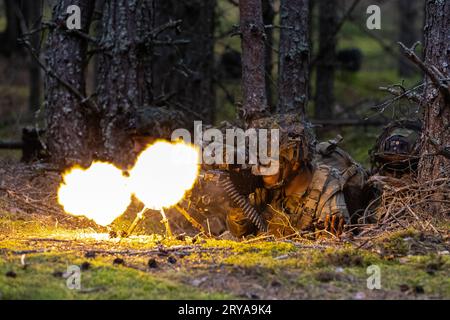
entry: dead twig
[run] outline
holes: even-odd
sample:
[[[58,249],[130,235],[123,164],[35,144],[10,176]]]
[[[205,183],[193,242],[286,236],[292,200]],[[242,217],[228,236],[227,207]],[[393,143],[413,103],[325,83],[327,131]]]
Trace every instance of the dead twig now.
[[[392,181],[388,179],[378,181],[382,184],[382,192],[380,196],[372,201],[364,213],[362,219],[366,219],[370,216],[376,216],[378,222],[373,224],[359,227],[360,232],[356,238],[360,240],[364,240],[363,246],[372,238],[387,232],[412,228],[425,232],[430,232],[443,239],[444,231],[437,227],[442,219],[445,219],[446,212],[450,211],[450,201],[447,197],[450,191],[450,179],[446,178],[440,178],[418,183],[414,181],[402,186],[392,185]],[[440,214],[433,214],[430,210],[430,203],[439,202],[443,206]]]
[[[181,18],[180,20],[171,20],[168,22],[164,24],[157,27],[150,32],[148,36],[153,40],[154,39],[160,34],[164,31],[171,28],[176,28],[180,26],[182,22]]]
[[[60,25],[56,23],[52,22],[42,22],[42,29],[46,28],[50,30],[52,30],[57,29],[67,33],[68,35],[72,35],[88,41],[95,45],[99,45],[99,40],[82,31],[75,29],[67,29],[64,24]],[[33,30],[29,32],[33,33],[36,31],[34,30]]]
[[[446,99],[450,100],[450,87],[448,81],[444,75],[434,66],[430,66],[423,62],[415,53],[415,49],[420,42],[416,42],[411,48],[407,48],[402,42],[398,42],[403,51],[404,55],[424,72],[436,86],[439,90],[445,97]]]
[[[420,105],[422,104],[423,100],[421,96],[414,91],[416,90],[407,90],[400,84],[395,84],[390,86],[384,87],[379,87],[379,90],[388,92],[389,93],[396,97],[401,98],[405,97],[407,99],[411,101]]]
[[[40,59],[28,40],[25,40],[22,42],[27,49],[28,49],[32,57],[44,71],[45,73],[54,78],[64,87],[71,93],[76,97],[80,104],[87,107],[89,111],[100,112],[100,110],[96,103],[87,97],[84,96],[80,91],[75,88],[69,83],[60,77],[52,70],[45,65]]]
[[[175,205],[175,209],[181,213],[185,219],[189,221],[193,227],[194,227],[200,231],[204,234],[206,234],[206,231],[203,226],[194,219],[184,208],[179,205]]]

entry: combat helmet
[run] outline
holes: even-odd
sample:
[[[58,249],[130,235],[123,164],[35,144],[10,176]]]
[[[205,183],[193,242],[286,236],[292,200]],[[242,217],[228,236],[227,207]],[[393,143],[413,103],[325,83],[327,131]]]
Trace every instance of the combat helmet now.
[[[298,163],[302,166],[310,166],[314,157],[316,140],[312,128],[311,124],[299,118],[298,114],[289,113],[285,114],[279,114],[268,117],[261,118],[253,121],[251,126],[257,129],[279,129],[279,154],[280,164],[285,163]]]
[[[369,151],[371,161],[372,169],[379,172],[400,174],[409,173],[416,170],[419,157],[419,141],[421,129],[421,123],[417,121],[405,120],[400,120],[391,123],[383,129],[375,144],[374,148]]]

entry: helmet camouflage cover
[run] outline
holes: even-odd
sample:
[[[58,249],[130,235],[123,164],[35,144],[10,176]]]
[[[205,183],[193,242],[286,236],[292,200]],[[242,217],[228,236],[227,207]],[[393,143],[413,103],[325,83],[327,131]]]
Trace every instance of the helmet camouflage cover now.
[[[309,123],[300,119],[297,114],[286,114],[280,114],[268,117],[261,118],[253,121],[251,126],[257,129],[279,129],[280,160],[281,158],[290,162],[297,162],[306,164],[310,164],[314,156],[315,144],[316,140],[312,129],[312,125]]]
[[[406,120],[404,121],[397,121],[386,126],[381,134],[378,138],[374,147],[370,152],[372,167],[393,171],[405,171],[413,169],[417,166],[418,158],[420,133],[421,129],[421,125],[419,122]]]

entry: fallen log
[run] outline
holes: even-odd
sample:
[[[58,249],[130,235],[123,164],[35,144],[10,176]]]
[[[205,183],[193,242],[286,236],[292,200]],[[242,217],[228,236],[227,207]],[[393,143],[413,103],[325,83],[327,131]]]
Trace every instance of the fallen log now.
[[[20,141],[0,141],[0,149],[23,149],[24,145],[24,143]]]

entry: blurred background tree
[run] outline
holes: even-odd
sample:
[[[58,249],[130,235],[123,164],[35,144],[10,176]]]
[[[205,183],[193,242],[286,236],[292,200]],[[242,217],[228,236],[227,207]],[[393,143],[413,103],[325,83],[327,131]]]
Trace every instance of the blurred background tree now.
[[[344,146],[360,161],[367,164],[367,152],[384,123],[392,119],[418,117],[418,105],[392,97],[378,88],[399,82],[406,88],[420,85],[423,75],[403,58],[396,42],[400,40],[408,44],[422,39],[424,8],[422,1],[408,1],[414,4],[408,6],[405,1],[383,0],[349,0],[331,1],[309,0],[309,53],[308,88],[303,90],[311,97],[304,106],[306,115],[315,123],[323,126],[318,132],[320,139],[328,139],[340,133],[345,137]],[[165,1],[155,0],[151,28],[155,29],[170,21],[182,20],[177,26],[164,28],[151,43],[152,92],[149,98],[136,102],[132,108],[140,108],[144,104],[190,111],[193,117],[201,116],[207,122],[218,124],[224,120],[233,120],[236,116],[236,104],[243,101],[241,86],[241,42],[239,30],[239,0],[199,1]],[[44,73],[18,39],[25,34],[40,60],[44,61],[46,57],[42,49],[50,34],[48,24],[52,19],[52,8],[57,0],[30,0],[14,1],[2,0],[0,7],[0,142],[19,141],[25,125],[44,130],[47,126],[44,115],[43,84]],[[270,111],[276,110],[280,96],[276,86],[284,78],[277,75],[284,64],[278,64],[279,56],[284,54],[281,34],[300,31],[282,23],[292,15],[283,16],[281,0],[262,0],[261,8],[265,34],[264,41],[264,74],[267,103]],[[108,80],[108,70],[101,70],[108,56],[88,40],[85,80],[85,96],[99,102],[100,108],[110,103],[103,99],[101,88]],[[101,21],[106,11],[98,0],[90,29],[86,32],[87,38],[100,39],[104,33]],[[367,5],[380,5],[382,17],[381,31],[366,29]],[[0,149],[0,156],[19,158],[20,152]],[[326,55],[333,54],[323,62],[324,46]],[[333,11],[324,9],[333,4]],[[333,41],[327,43],[327,34]],[[105,89],[103,95],[112,93]],[[32,32],[40,29],[42,23],[42,32]],[[330,45],[335,48],[328,51]],[[304,87],[305,77],[301,82]],[[296,57],[293,62],[299,63]]]

